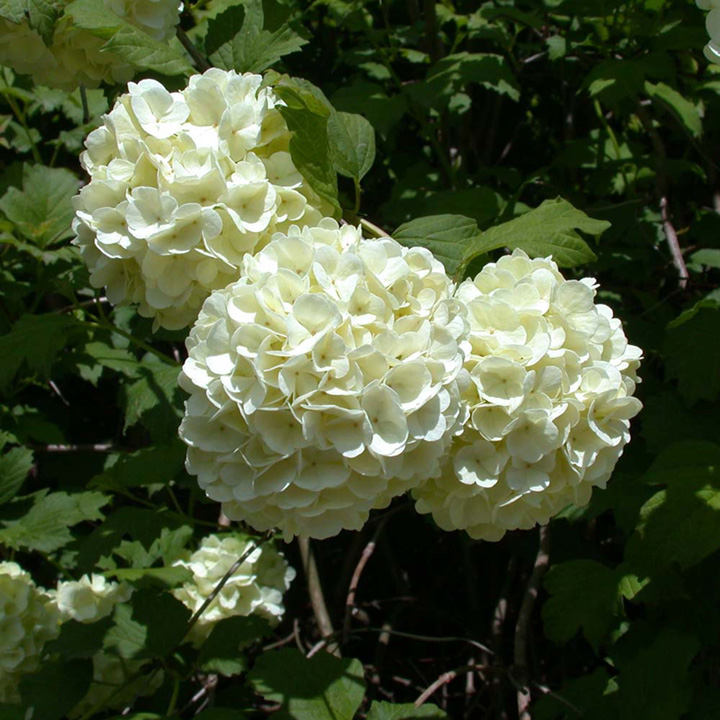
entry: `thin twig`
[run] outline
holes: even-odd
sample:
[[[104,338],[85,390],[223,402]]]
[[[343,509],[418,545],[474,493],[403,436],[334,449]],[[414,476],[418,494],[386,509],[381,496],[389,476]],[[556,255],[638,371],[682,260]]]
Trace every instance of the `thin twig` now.
[[[322,638],[326,640],[335,634],[325,601],[314,554],[311,547],[309,538],[298,536],[298,542],[313,612]],[[328,651],[335,655],[340,656],[339,648],[336,643],[328,646]]]
[[[183,640],[187,637],[204,612],[214,600],[228,581],[253,552],[272,537],[275,531],[268,531],[259,541],[251,543],[224,575],[213,589],[209,596],[205,600],[200,607],[189,620]]]
[[[187,35],[179,26],[177,29],[177,36],[179,40],[188,53],[192,58],[197,68],[202,72],[206,71],[212,67],[207,58],[200,52]]]
[[[494,656],[493,650],[479,642],[471,639],[457,636],[431,636],[418,634],[395,630],[385,626],[379,628],[375,627],[361,628],[355,628],[351,634],[362,632],[375,632],[383,634],[392,635],[409,639],[428,642],[462,642],[467,643]]]
[[[95,444],[55,444],[39,445],[31,444],[30,448],[37,452],[61,453],[80,452],[87,452],[108,453],[122,450],[123,449],[111,443],[97,443]]]
[[[353,573],[346,598],[342,637],[342,644],[347,643],[349,634],[352,614],[355,607],[355,598],[360,579],[366,565],[375,550],[377,540],[384,526],[386,521],[379,523],[372,538],[367,544],[363,550]]]
[[[82,84],[80,84],[79,89],[83,114],[83,124],[87,124],[90,119],[90,115],[87,94],[86,87]]]
[[[540,526],[539,531],[539,546],[533,569],[526,588],[516,624],[514,642],[514,670],[519,680],[520,685],[517,692],[518,720],[531,720],[528,709],[530,701],[530,692],[526,686],[528,670],[527,652],[528,634],[535,604],[539,591],[542,579],[549,565],[549,532],[547,526]]]
[[[365,218],[360,218],[360,225],[371,232],[377,237],[387,237],[388,233],[381,228]]]
[[[459,675],[464,673],[473,672],[480,670],[486,670],[491,669],[485,665],[470,664],[441,674],[432,684],[428,686],[414,702],[414,707],[419,707],[427,701],[437,690],[446,685]]]
[[[667,243],[670,250],[673,262],[678,272],[678,285],[680,289],[685,289],[688,283],[689,275],[679,244],[676,230],[669,216],[667,196],[663,195],[660,199],[660,206],[663,228]]]

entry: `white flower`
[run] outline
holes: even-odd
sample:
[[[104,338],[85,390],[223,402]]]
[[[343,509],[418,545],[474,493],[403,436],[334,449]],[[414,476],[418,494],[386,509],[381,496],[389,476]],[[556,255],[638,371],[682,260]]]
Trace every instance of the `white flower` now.
[[[188,447],[187,466],[210,497],[223,503],[223,511],[232,519],[243,520],[260,530],[278,526],[286,536],[303,535],[322,538],[362,526],[372,508],[386,506],[394,497],[439,471],[441,458],[465,419],[458,384],[464,357],[459,341],[466,328],[461,306],[451,298],[454,287],[440,263],[424,248],[404,248],[390,238],[364,240],[358,229],[326,219],[316,227],[279,234],[261,252],[245,258],[240,281],[209,296],[187,341],[189,355],[179,382],[190,394],[180,433]]]
[[[192,323],[208,293],[238,279],[244,255],[266,246],[275,231],[286,231],[292,225],[316,225],[322,217],[321,204],[297,171],[288,152],[290,134],[276,106],[279,102],[270,88],[261,88],[262,76],[215,69],[191,77],[184,91],[169,93],[158,81],[149,79],[129,84],[129,92],[120,97],[100,128],[89,134],[81,161],[92,179],[75,198],[76,216],[73,226],[94,287],[106,287],[111,302],[138,303],[140,315],[155,318],[155,325],[177,330]]]
[[[620,322],[607,306],[594,303],[596,283],[590,279],[566,281],[551,258],[530,259],[518,249],[495,263],[490,263],[473,279],[461,283],[455,297],[467,306],[469,353],[464,366],[470,377],[463,396],[469,410],[469,420],[462,434],[456,437],[442,473],[414,491],[418,512],[431,513],[439,526],[445,530],[464,529],[474,538],[498,541],[508,529],[526,529],[545,522],[569,504],[587,504],[593,486],[604,487],[629,437],[629,421],[642,407],[633,396],[641,351],[627,342]]]
[[[126,82],[132,77],[133,69],[118,55],[103,49],[106,40],[74,25],[70,17],[64,14],[56,23],[49,46],[45,43],[39,33],[29,27],[26,20],[16,24],[0,18],[0,64],[6,64],[19,73],[31,75],[35,83],[70,90],[79,86],[94,87],[103,82],[114,83]],[[158,40],[165,41],[174,35],[181,7],[176,0],[103,0],[107,9]]]
[[[79,581],[66,581],[58,582],[57,589],[54,595],[57,607],[64,621],[70,619],[83,623],[93,623],[109,615],[113,610],[116,604],[128,600],[131,594],[131,589],[118,583],[106,580],[104,576],[94,573],[89,576],[84,574]]]
[[[194,628],[194,640],[201,640],[207,637],[215,623],[228,617],[258,615],[276,625],[284,614],[283,597],[295,576],[295,571],[273,545],[264,543],[253,550],[230,577],[217,595],[199,618]],[[193,613],[197,612],[225,575],[256,541],[244,535],[210,535],[202,539],[198,550],[175,561],[174,565],[186,568],[192,572],[194,578],[171,592]]]
[[[42,649],[45,642],[59,635],[60,617],[48,593],[36,586],[30,575],[14,562],[0,562],[0,702],[13,702],[19,699],[17,689],[20,676],[36,670],[40,662]]]

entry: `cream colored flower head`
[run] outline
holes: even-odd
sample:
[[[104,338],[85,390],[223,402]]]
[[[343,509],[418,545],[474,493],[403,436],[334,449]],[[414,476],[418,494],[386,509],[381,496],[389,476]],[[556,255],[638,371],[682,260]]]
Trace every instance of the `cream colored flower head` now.
[[[609,307],[595,303],[596,285],[593,279],[565,280],[551,258],[531,258],[518,249],[459,285],[455,298],[467,307],[470,350],[465,366],[470,378],[463,397],[471,413],[463,433],[455,439],[443,473],[415,491],[417,511],[431,514],[441,529],[465,529],[474,539],[499,540],[507,530],[543,524],[569,504],[586,505],[594,486],[604,487],[629,437],[629,420],[642,408],[634,393],[641,350],[627,343],[621,324]]]
[[[383,507],[394,497],[439,471],[440,460],[464,420],[458,384],[463,364],[461,339],[467,327],[460,303],[451,298],[454,287],[440,263],[425,248],[405,248],[392,239],[363,240],[359,229],[326,218],[318,227],[278,234],[264,250],[245,259],[241,280],[209,296],[187,341],[188,354],[179,383],[191,394],[179,434],[188,446],[187,467],[210,497],[223,503],[223,511],[232,519],[245,521],[260,531],[277,526],[287,538],[297,535],[323,538],[363,526],[372,508]]]
[[[132,591],[128,586],[107,580],[104,576],[94,573],[89,576],[85,575],[78,581],[59,581],[54,595],[57,606],[64,620],[70,619],[83,623],[93,623],[109,615],[113,610],[116,604],[128,600]]]
[[[704,48],[704,56],[711,62],[715,64],[720,64],[720,0],[696,0],[697,6],[702,10],[709,11],[706,17],[706,27],[710,40]]]
[[[264,543],[254,548],[224,585],[218,594],[201,615],[194,629],[194,634],[196,641],[207,637],[215,623],[230,617],[257,615],[276,625],[284,615],[283,597],[295,576],[295,570],[289,566],[284,556],[271,544]],[[172,591],[175,597],[188,607],[192,613],[197,612],[221,580],[232,567],[257,541],[244,535],[210,535],[202,539],[198,550],[175,561],[174,565],[186,568],[192,572],[192,579]]]
[[[141,315],[154,318],[155,325],[177,330],[193,323],[207,294],[237,279],[244,254],[266,246],[274,232],[288,229],[292,224],[313,225],[320,221],[319,203],[295,167],[288,151],[290,134],[277,108],[279,101],[270,88],[261,88],[262,76],[214,69],[192,77],[182,92],[170,92],[154,79],[129,84],[129,92],[120,97],[100,128],[89,134],[81,160],[91,179],[75,199],[75,241],[89,267],[92,285],[106,288],[111,303],[137,303]]]
[[[36,586],[30,575],[14,562],[0,562],[0,702],[13,702],[19,699],[17,690],[19,679],[23,674],[33,672],[38,668],[44,643],[58,636],[60,625],[60,617],[48,593]]]
[[[133,68],[117,55],[102,48],[108,41],[74,25],[70,16],[62,16],[56,24],[49,45],[24,19],[20,24],[0,19],[0,64],[8,65],[20,74],[30,74],[34,83],[73,91],[77,86],[96,87],[102,82],[113,83],[127,82],[133,76]],[[173,36],[179,19],[179,6],[176,0],[103,0],[107,9],[156,39],[163,41]]]

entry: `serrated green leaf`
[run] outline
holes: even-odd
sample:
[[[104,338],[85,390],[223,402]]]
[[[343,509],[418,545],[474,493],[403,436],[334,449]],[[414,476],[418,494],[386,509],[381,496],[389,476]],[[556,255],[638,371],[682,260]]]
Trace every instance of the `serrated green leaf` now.
[[[597,647],[604,639],[615,624],[620,612],[620,593],[619,589],[620,577],[618,572],[592,560],[575,560],[553,566],[546,576],[544,584],[551,597],[543,605],[542,615],[545,631],[548,637],[555,642],[564,643],[571,639],[580,629],[593,646]]]
[[[192,578],[192,573],[185,568],[172,566],[164,567],[136,568],[120,568],[112,570],[108,570],[106,574],[120,581],[124,581],[136,583],[143,581],[151,581],[146,584],[161,584],[170,587],[175,587]]]
[[[157,445],[117,457],[116,462],[101,474],[94,477],[90,482],[91,487],[110,490],[118,490],[159,483],[166,485],[182,470],[184,461],[185,447],[179,440],[175,439],[169,444]]]
[[[186,632],[187,624],[191,616],[190,610],[172,595],[167,592],[158,592],[147,589],[141,589],[134,592],[130,602],[133,608],[133,619],[147,628],[145,648],[149,655],[162,658],[168,655],[182,640]]]
[[[270,627],[266,621],[256,616],[226,618],[216,624],[201,649],[198,660],[200,666],[204,672],[214,672],[228,677],[246,672],[247,667],[247,659],[242,651],[250,644],[268,636],[272,632]]]
[[[174,436],[179,418],[182,414],[179,392],[177,386],[177,378],[180,370],[179,366],[148,360],[139,369],[140,378],[133,383],[124,387],[126,399],[125,421],[124,430],[140,421],[144,424],[155,438],[160,438]]]
[[[109,496],[96,492],[85,492],[69,494],[62,491],[48,494],[39,494],[27,514],[16,520],[4,520],[0,529],[0,542],[12,548],[23,548],[48,553],[58,549],[72,540],[70,528],[83,521],[96,521],[104,517],[100,509],[111,500]]]
[[[339,217],[341,211],[338,201],[337,179],[331,156],[328,135],[328,120],[334,109],[319,89],[307,81],[283,75],[274,86],[275,93],[286,103],[278,108],[292,133],[289,148],[295,166],[317,195],[329,205],[327,214]]]
[[[59,0],[26,0],[27,13],[29,26],[37,32],[42,37],[45,44],[49,46],[51,43],[56,24],[63,10],[63,3]]]
[[[476,221],[470,218],[460,215],[443,214],[417,218],[400,226],[392,233],[392,237],[402,244],[409,247],[420,246],[428,248],[438,260],[442,262],[448,274],[455,275],[463,265],[469,249],[480,234]]]
[[[20,23],[26,16],[27,3],[23,0],[0,0],[0,17],[4,18],[15,23]]]
[[[342,112],[335,112],[330,115],[328,122],[328,137],[335,170],[342,175],[360,181],[372,167],[375,157],[375,136],[373,126],[361,115]]]
[[[379,701],[373,701],[371,705],[367,716],[367,720],[417,720],[423,719],[438,720],[445,720],[449,717],[443,710],[432,704],[426,703],[419,707],[415,707],[414,704],[402,704]]]
[[[714,401],[720,391],[720,306],[715,300],[702,300],[670,323],[667,328],[663,347],[666,370],[669,377],[677,379],[680,392],[687,402],[694,403],[702,399]]]
[[[499,248],[505,247],[511,249],[520,248],[532,257],[541,257],[550,256],[562,267],[570,267],[595,260],[596,256],[587,244],[578,234],[577,230],[596,236],[601,234],[611,225],[607,222],[591,218],[562,198],[555,198],[544,202],[538,207],[514,219],[484,231],[468,248],[464,260],[465,264],[469,263],[473,258]]]
[[[46,314],[44,315],[23,315],[13,326],[10,332],[0,337],[0,390],[4,390],[15,377],[22,365],[26,364],[29,370],[43,377],[48,377],[52,363],[57,359],[58,353],[71,341],[75,333],[73,331],[80,328],[77,321],[71,316],[58,314]]]
[[[113,625],[106,634],[103,646],[107,649],[113,649],[120,657],[129,659],[141,656],[146,646],[148,631],[147,627],[133,619],[131,604],[123,603],[116,606],[113,616]]]
[[[247,677],[257,692],[267,699],[283,705],[274,715],[279,720],[352,720],[363,699],[365,688],[362,665],[358,660],[345,658],[341,659],[322,651],[308,659],[295,649],[283,649],[263,653]]]
[[[681,95],[678,91],[662,82],[654,83],[646,81],[643,88],[651,98],[658,101],[665,107],[670,110],[692,137],[698,138],[702,133],[702,119],[699,108],[693,103]]]
[[[109,616],[92,623],[83,623],[72,620],[64,621],[61,627],[59,636],[47,644],[46,648],[49,653],[58,653],[65,658],[90,658],[102,648],[105,635],[112,625],[112,620]]]
[[[11,186],[0,200],[0,209],[15,226],[18,232],[30,241],[43,248],[49,244],[72,236],[71,223],[73,216],[72,198],[78,190],[80,182],[74,174],[64,168],[51,168],[38,165],[25,165],[23,172],[23,185],[22,190]]]
[[[634,569],[652,575],[661,569],[675,566],[690,568],[720,548],[720,447],[712,443],[682,443],[677,447],[671,447],[661,456],[667,460],[676,457],[675,472],[669,471],[659,462],[656,472],[659,481],[667,483],[667,487],[651,497],[641,508],[639,523],[627,546],[626,556]],[[681,458],[688,458],[688,453],[693,453],[692,461],[683,466]],[[653,474],[652,469],[645,478],[652,482]]]
[[[12,449],[0,456],[0,505],[14,498],[24,481],[33,464],[33,453],[30,449],[23,447],[17,447]]]
[[[113,13],[106,10],[103,5],[91,0],[75,0],[67,7],[66,12],[77,26],[107,41],[102,49],[114,53],[140,70],[151,70],[169,76],[193,73],[193,68],[182,46],[176,38],[162,42],[158,41]]]
[[[92,663],[86,659],[59,659],[43,663],[37,673],[22,676],[19,685],[23,709],[19,716],[27,718],[31,717],[46,720],[60,720],[84,697],[92,678]]]
[[[233,69],[239,72],[261,72],[271,66],[284,56],[300,50],[307,42],[288,26],[283,25],[272,32],[264,29],[264,15],[261,0],[245,0],[245,3],[232,6],[209,21],[206,39],[206,51],[212,64],[227,70]]]

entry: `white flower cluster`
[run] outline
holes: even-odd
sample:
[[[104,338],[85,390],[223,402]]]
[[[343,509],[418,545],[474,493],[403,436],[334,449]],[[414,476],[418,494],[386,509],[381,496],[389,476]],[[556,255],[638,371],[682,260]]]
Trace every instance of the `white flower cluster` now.
[[[115,604],[129,600],[132,590],[127,586],[107,580],[104,576],[94,573],[90,576],[85,575],[78,581],[68,581],[58,582],[57,589],[54,593],[55,601],[64,621],[70,619],[83,623],[93,623],[109,615],[113,611]]]
[[[237,279],[243,255],[265,246],[274,232],[296,225],[315,225],[322,216],[316,207],[319,203],[295,167],[288,151],[290,134],[277,106],[279,102],[270,88],[261,88],[262,76],[214,69],[192,77],[184,91],[170,93],[157,81],[149,79],[129,84],[129,92],[120,97],[100,128],[89,134],[81,162],[92,178],[75,199],[76,217],[73,227],[94,287],[105,287],[112,303],[138,303],[140,315],[155,318],[155,325],[177,330],[192,323],[208,293]]]
[[[64,15],[59,20],[54,30],[50,44],[46,45],[41,36],[24,20],[18,24],[0,18],[0,64],[8,65],[18,73],[32,75],[34,83],[70,90],[80,85],[95,87],[103,82],[126,82],[132,75],[133,69],[117,55],[103,50],[106,40],[74,25],[70,17]],[[179,8],[177,0],[105,0],[105,7],[158,40],[166,40],[174,34],[179,18]]]
[[[30,575],[14,562],[0,562],[0,703],[18,701],[18,682],[21,675],[37,669],[44,643],[59,634],[60,618],[49,594],[35,585]]]
[[[358,229],[326,219],[318,226],[276,235],[266,249],[244,259],[240,281],[209,296],[186,342],[189,354],[179,384],[191,394],[179,434],[188,446],[187,467],[210,497],[221,502],[228,518],[245,521],[257,529],[280,528],[286,536],[303,535],[322,538],[362,526],[372,508],[385,507],[392,498],[438,472],[441,458],[464,419],[457,379],[462,370],[463,356],[459,341],[467,329],[461,307],[451,297],[454,287],[441,265],[426,248],[404,248],[390,238],[364,240]]]
[[[271,545],[263,544],[253,550],[230,577],[216,597],[202,613],[193,629],[194,640],[202,640],[208,636],[214,624],[225,618],[255,614],[275,624],[280,621],[284,612],[283,597],[295,576],[295,570],[289,566],[284,556]],[[210,535],[202,539],[198,550],[175,561],[174,565],[186,568],[192,572],[194,578],[171,592],[193,613],[197,612],[223,577],[255,541],[245,536],[235,535]]]
[[[445,530],[464,529],[473,537],[497,541],[508,529],[527,528],[544,523],[570,503],[581,505],[588,503],[593,486],[604,487],[629,437],[629,421],[642,407],[633,396],[641,351],[627,342],[620,323],[607,306],[594,303],[596,283],[591,279],[565,281],[552,259],[530,259],[518,249],[495,263],[490,263],[473,279],[460,284],[456,296],[468,309],[470,351],[464,366],[472,379],[463,395],[471,416],[463,433],[455,440],[444,472],[415,491],[418,512],[431,513],[439,526]]]
[[[710,41],[704,48],[705,57],[712,63],[720,66],[720,0],[695,0],[695,2],[700,9],[709,11],[705,20],[705,26],[710,37]]]

